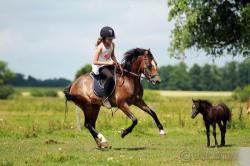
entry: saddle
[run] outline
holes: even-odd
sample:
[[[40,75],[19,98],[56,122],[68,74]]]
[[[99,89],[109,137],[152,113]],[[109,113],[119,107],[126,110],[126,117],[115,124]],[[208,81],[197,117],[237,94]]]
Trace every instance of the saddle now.
[[[106,82],[106,79],[99,74],[100,75],[97,75],[92,72],[90,74],[91,78],[92,76],[93,81],[93,85],[92,87],[94,92],[96,96],[103,98],[105,95],[105,90],[104,86]],[[109,84],[107,90],[108,96],[111,96],[115,89],[116,85],[116,74],[115,70],[112,70],[113,76],[113,81],[110,82],[110,86]]]

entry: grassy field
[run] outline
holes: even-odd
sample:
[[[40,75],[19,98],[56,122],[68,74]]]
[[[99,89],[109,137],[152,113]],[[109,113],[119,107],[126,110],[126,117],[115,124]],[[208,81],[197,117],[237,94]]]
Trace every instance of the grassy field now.
[[[240,108],[245,106],[245,103],[240,103],[232,99],[229,92],[214,92],[210,94],[207,92],[178,92],[156,91],[145,91],[145,100],[151,107],[155,109],[167,133],[167,137],[160,137],[158,130],[150,117],[143,112],[134,107],[131,107],[139,121],[133,132],[123,139],[120,136],[121,129],[129,126],[132,122],[118,110],[113,117],[110,110],[102,109],[97,122],[97,128],[108,140],[112,147],[111,149],[104,151],[98,150],[95,143],[90,134],[84,127],[82,131],[76,130],[75,119],[75,105],[69,104],[69,112],[66,122],[64,122],[64,98],[59,98],[20,96],[16,96],[8,100],[0,100],[0,165],[109,165],[196,165],[237,165],[237,154],[239,147],[250,146],[250,117],[244,113],[240,114]],[[196,119],[191,119],[191,99],[203,98],[208,99],[215,103],[222,101],[226,103],[231,109],[233,113],[233,120],[227,133],[226,138],[227,147],[215,148],[207,148],[206,143],[205,128],[204,128],[201,115],[198,115]],[[220,134],[217,126],[217,137],[220,141]],[[19,89],[19,92],[28,91],[31,89]],[[211,145],[215,144],[211,133]]]

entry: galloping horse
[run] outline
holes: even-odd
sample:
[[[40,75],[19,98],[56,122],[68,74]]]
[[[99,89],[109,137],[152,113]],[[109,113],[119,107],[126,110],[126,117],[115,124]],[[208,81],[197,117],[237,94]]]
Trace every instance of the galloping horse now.
[[[117,74],[117,81],[115,90],[110,98],[110,102],[112,107],[117,107],[128,117],[132,120],[132,125],[127,128],[121,132],[121,137],[123,138],[133,130],[137,123],[137,119],[131,111],[129,107],[130,105],[134,105],[150,115],[154,120],[160,132],[160,135],[165,135],[162,124],[160,122],[155,112],[149,107],[147,105],[142,98],[143,94],[143,88],[140,82],[140,77],[142,73],[151,83],[156,84],[160,83],[160,77],[158,74],[157,64],[150,50],[138,48],[130,50],[126,52],[122,63],[122,67],[124,71],[122,75]],[[66,97],[66,101],[72,101],[83,110],[85,118],[84,126],[89,130],[96,142],[99,148],[108,148],[109,146],[106,139],[101,133],[96,130],[95,126],[99,111],[102,104],[102,99],[95,95],[92,88],[93,80],[89,74],[85,74],[80,77],[71,84],[64,92]]]

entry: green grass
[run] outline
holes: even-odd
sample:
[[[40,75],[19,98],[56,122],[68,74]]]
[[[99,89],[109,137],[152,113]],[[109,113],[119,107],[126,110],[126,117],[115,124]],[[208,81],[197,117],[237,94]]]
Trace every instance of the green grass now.
[[[75,106],[69,103],[69,111],[66,122],[64,124],[64,99],[60,98],[38,97],[34,98],[30,97],[14,97],[8,100],[0,100],[0,165],[107,165],[208,165],[233,165],[237,164],[237,153],[239,146],[250,146],[250,117],[243,113],[243,118],[239,120],[240,107],[244,107],[245,103],[239,103],[227,95],[217,96],[219,95],[202,97],[202,95],[180,97],[179,91],[177,96],[172,95],[170,96],[164,95],[157,91],[145,91],[145,99],[148,104],[155,109],[167,133],[167,137],[160,137],[158,130],[150,116],[139,110],[135,107],[131,107],[139,121],[133,132],[123,139],[120,136],[121,129],[129,126],[131,122],[119,109],[112,118],[111,110],[101,109],[97,123],[97,128],[108,140],[112,147],[111,149],[104,151],[98,150],[95,143],[90,134],[84,127],[82,131],[77,130],[75,124]],[[201,115],[198,115],[194,120],[190,118],[191,114],[191,97],[198,98],[196,97],[209,99],[215,103],[222,101],[226,103],[232,110],[233,114],[233,120],[231,128],[227,130],[226,143],[228,146],[220,148],[207,148],[205,132]],[[220,141],[220,134],[217,127],[217,137]],[[215,144],[211,133],[211,145]],[[51,141],[51,145],[47,143]]]

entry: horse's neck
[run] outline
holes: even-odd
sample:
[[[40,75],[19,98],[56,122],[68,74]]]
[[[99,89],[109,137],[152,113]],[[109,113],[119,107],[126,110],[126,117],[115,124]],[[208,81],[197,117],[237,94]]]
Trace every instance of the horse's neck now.
[[[202,109],[201,113],[203,116],[203,118],[209,120],[210,118],[210,111],[212,111],[212,106],[206,105],[205,102],[202,106]]]
[[[130,68],[131,72],[135,73],[139,75],[141,74],[141,70],[140,69],[142,61],[142,57],[138,57],[137,60],[134,61],[131,65],[131,70]]]

